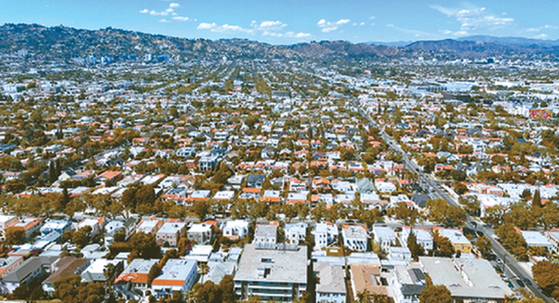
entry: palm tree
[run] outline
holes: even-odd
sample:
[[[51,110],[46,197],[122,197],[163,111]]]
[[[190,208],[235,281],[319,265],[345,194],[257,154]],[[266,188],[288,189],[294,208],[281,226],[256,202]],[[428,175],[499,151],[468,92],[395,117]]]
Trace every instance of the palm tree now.
[[[202,276],[201,280],[201,284],[205,283],[203,281],[204,276],[208,273],[210,269],[208,265],[205,263],[200,263],[198,266],[198,273]]]

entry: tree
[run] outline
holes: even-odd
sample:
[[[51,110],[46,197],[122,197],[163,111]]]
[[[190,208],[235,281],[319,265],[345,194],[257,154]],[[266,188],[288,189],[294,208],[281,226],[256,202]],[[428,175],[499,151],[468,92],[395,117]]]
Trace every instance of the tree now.
[[[219,285],[222,293],[222,302],[225,303],[233,303],[235,300],[233,275],[227,275],[222,278],[222,279]]]
[[[204,221],[206,217],[209,212],[210,208],[208,201],[202,200],[196,200],[198,201],[194,201],[190,209],[190,212],[196,216],[200,221]]]
[[[214,303],[222,303],[222,291],[220,286],[211,281],[207,281],[204,283],[198,283],[194,285],[193,289],[193,296],[195,302]]]
[[[541,261],[537,263],[532,267],[532,271],[534,279],[538,285],[546,294],[550,295],[556,299],[559,299],[559,264],[547,260],[545,261]]]
[[[199,263],[198,268],[198,272],[201,276],[201,283],[203,283],[203,279],[205,275],[209,272],[209,268],[207,264],[205,263]]]
[[[92,228],[89,226],[84,226],[74,233],[72,237],[72,242],[80,249],[84,247],[89,244],[91,240],[91,236]]]
[[[427,284],[426,288],[422,290],[419,298],[421,303],[453,303],[454,301],[449,290],[443,285],[439,285]]]
[[[459,199],[459,203],[463,206],[468,214],[472,216],[476,216],[479,215],[480,209],[480,203],[477,197],[478,196],[461,196]]]
[[[432,254],[435,256],[445,257],[449,258],[453,256],[455,253],[454,247],[453,246],[449,239],[443,236],[437,231],[433,233],[433,249]]]
[[[404,225],[409,226],[413,226],[417,221],[420,215],[417,209],[408,207],[408,205],[404,202],[398,202],[396,206],[395,211],[396,219],[402,221]]]
[[[150,233],[138,232],[131,236],[129,241],[129,245],[133,248],[132,252],[134,252],[139,257],[145,259],[157,258],[157,259],[161,258],[161,248],[157,245],[156,240],[154,235]]]
[[[161,268],[158,262],[157,262],[153,264],[148,273],[147,282],[147,284],[151,286],[152,281],[161,273]]]
[[[364,291],[360,292],[357,293],[356,303],[386,303],[390,302],[386,295],[379,294],[370,292],[369,290],[365,289]]]
[[[540,195],[540,191],[538,190],[537,189],[534,193],[532,200],[532,206],[539,207],[541,208],[542,207],[542,203]]]
[[[105,286],[101,283],[81,283],[81,276],[77,275],[61,278],[53,283],[54,289],[53,297],[59,299],[64,303],[95,303],[104,301],[105,291]]]
[[[501,205],[494,205],[496,206],[489,207],[485,209],[485,216],[483,217],[483,221],[493,226],[497,226],[502,224],[504,220],[504,217],[505,211]]]
[[[407,246],[411,253],[414,260],[418,260],[418,256],[423,256],[424,252],[424,248],[419,244],[417,242],[417,238],[415,234],[411,228],[407,241]]]
[[[492,248],[492,245],[490,241],[486,236],[482,235],[483,236],[478,237],[476,241],[476,245],[478,249],[478,250],[484,258],[488,255]]]
[[[8,228],[5,233],[5,243],[8,245],[17,245],[26,243],[26,234],[25,230],[16,228]]]
[[[321,222],[324,218],[326,218],[327,209],[326,207],[326,203],[322,202],[319,202],[311,211],[311,219],[317,222]]]
[[[25,190],[26,186],[26,184],[22,177],[17,179],[14,179],[6,181],[5,184],[5,189],[7,192],[14,193],[19,193]]]
[[[506,223],[501,225],[495,229],[495,233],[499,238],[499,242],[503,243],[504,247],[512,253],[518,258],[522,260],[527,260],[527,244],[525,240],[519,232],[515,228],[512,224]]]

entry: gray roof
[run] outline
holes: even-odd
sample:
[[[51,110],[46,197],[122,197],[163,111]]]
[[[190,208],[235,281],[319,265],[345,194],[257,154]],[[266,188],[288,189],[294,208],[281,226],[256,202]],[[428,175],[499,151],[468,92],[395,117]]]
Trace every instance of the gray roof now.
[[[345,274],[342,266],[333,266],[328,263],[315,263],[313,266],[313,271],[318,273],[319,281],[316,286],[316,292],[339,293],[346,293],[345,280]]]
[[[432,279],[434,285],[444,285],[450,290],[452,297],[493,299],[502,299],[506,296],[512,296],[513,292],[497,273],[488,260],[478,259],[452,259],[436,257],[420,257],[419,261],[422,265],[425,271]]]
[[[29,277],[30,274],[39,268],[42,267],[43,263],[39,257],[32,257],[27,259],[24,263],[3,278],[3,282],[11,282],[18,283]]]
[[[278,227],[279,226],[275,225],[260,224],[256,226],[255,235],[253,236],[258,237],[276,237],[277,235],[277,231]]]
[[[234,278],[235,281],[270,281],[307,284],[307,246],[300,246],[295,250],[282,250],[256,249],[255,244],[246,244],[239,263],[238,270]],[[264,276],[260,274],[265,271],[270,271]]]
[[[418,296],[425,287],[424,285],[407,284],[403,284],[401,288],[401,291],[404,296]]]

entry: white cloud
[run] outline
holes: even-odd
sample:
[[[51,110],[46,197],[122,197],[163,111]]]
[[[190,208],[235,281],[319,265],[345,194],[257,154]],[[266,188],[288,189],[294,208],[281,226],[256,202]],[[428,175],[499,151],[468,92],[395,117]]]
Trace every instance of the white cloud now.
[[[510,26],[514,22],[513,18],[502,17],[491,14],[483,7],[480,8],[476,7],[467,9],[447,8],[437,5],[435,5],[430,7],[450,17],[454,17],[461,25],[461,31],[466,31],[480,29],[495,29]]]
[[[334,24],[339,25],[341,25],[346,24],[350,22],[350,19],[341,19]]]
[[[190,20],[189,17],[186,17],[177,16],[173,17],[174,20],[181,21],[188,21]]]
[[[340,25],[342,25],[346,24],[350,22],[350,19],[341,19],[335,22],[329,22],[324,19],[322,19],[318,21],[317,26],[322,29],[321,30],[321,31],[326,33],[328,32],[337,30]]]
[[[149,13],[149,10],[148,9],[144,9],[140,11],[140,13],[145,14],[145,13]]]
[[[370,18],[368,19],[372,20],[376,18],[375,16],[368,17]]]
[[[365,25],[365,22],[362,22],[358,25],[363,26]]]
[[[278,20],[276,21],[263,21],[259,24],[255,21],[254,20],[251,22],[251,26],[256,30],[267,32],[272,32],[272,31],[276,32],[280,31],[285,27],[288,25],[284,23],[283,22]]]
[[[250,33],[250,34],[254,33],[254,30],[250,29],[246,29],[236,25],[232,25],[224,24],[220,26],[219,26],[215,23],[201,23],[196,29],[209,30],[213,32],[223,32],[230,33],[239,32]]]
[[[214,23],[200,23],[198,27],[196,28],[199,29],[210,29],[216,26],[216,24]]]
[[[178,3],[171,3],[169,6],[172,8],[176,8],[180,7],[180,4]]]
[[[284,34],[286,35],[284,36],[289,37],[300,38],[307,38],[311,37],[311,34],[309,33],[302,33],[304,32],[296,33],[292,32],[288,32]]]
[[[159,22],[164,23],[168,23],[172,21],[167,20],[163,18],[164,19],[160,19]]]
[[[525,31],[532,32],[538,32],[545,29],[559,29],[559,26],[548,25],[544,25],[537,28],[530,28]]]
[[[150,11],[150,15],[157,16],[165,16],[169,15],[169,14],[174,12],[175,11],[171,8],[169,8],[164,11],[160,12],[154,11],[155,10]]]

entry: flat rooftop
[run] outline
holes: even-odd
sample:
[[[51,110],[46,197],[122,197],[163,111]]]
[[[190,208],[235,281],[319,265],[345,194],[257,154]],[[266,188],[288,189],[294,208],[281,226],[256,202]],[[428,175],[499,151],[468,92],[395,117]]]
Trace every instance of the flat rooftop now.
[[[244,281],[264,281],[275,282],[296,283],[307,284],[307,246],[300,246],[295,250],[279,250],[259,249],[253,244],[246,244],[240,259],[239,266],[234,278],[235,281],[243,280]],[[265,275],[260,274],[264,270],[269,273]]]

